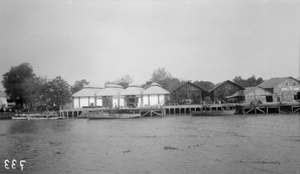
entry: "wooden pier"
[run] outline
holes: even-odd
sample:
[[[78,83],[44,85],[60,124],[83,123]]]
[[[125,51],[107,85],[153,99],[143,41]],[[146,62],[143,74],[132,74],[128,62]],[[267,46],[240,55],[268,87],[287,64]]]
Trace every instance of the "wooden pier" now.
[[[293,114],[300,113],[300,104],[296,102],[288,102],[282,103],[275,102],[271,103],[266,103],[254,105],[248,104],[236,104],[232,103],[224,104],[217,104],[222,106],[223,108],[230,109],[236,108],[236,114],[246,115],[247,114],[265,114],[274,113],[289,114]],[[155,107],[130,108],[127,109],[132,110],[139,110],[142,117],[143,116],[150,116],[150,117],[154,116],[177,115],[181,115],[190,114],[191,111],[199,111],[205,106],[210,106],[208,105],[167,105],[169,106]],[[68,118],[75,118],[79,115],[85,110],[92,109],[90,108],[80,108],[76,109],[73,109],[61,110],[59,114]]]
[[[191,111],[199,111],[205,106],[209,106],[212,104],[208,104],[206,105],[175,105],[163,106],[164,111],[165,109],[165,114],[169,115],[176,114],[180,114],[178,115],[185,114],[190,114]],[[220,105],[225,109],[226,108],[232,109],[234,108],[236,104],[226,103],[228,104],[217,104]]]
[[[236,113],[239,114],[265,114],[274,113],[289,114],[293,114],[300,113],[300,103],[294,102],[286,102],[282,103],[274,102],[272,103],[266,103],[254,105],[246,104],[240,104],[236,105]]]
[[[131,110],[139,110],[140,115],[143,117],[151,116],[149,117],[156,116],[164,116],[165,114],[165,109],[161,107],[144,107],[140,108],[122,108],[122,110],[126,109]],[[59,111],[61,116],[64,116],[68,118],[75,118],[81,114],[84,111],[92,109],[97,109],[101,110],[106,108],[77,108],[75,109],[69,109],[61,110]]]
[[[300,114],[300,102],[286,102],[282,103],[276,102],[271,103],[264,103],[255,105],[251,104],[219,104],[225,108],[236,108],[236,114],[246,115],[247,114],[267,114],[271,113],[288,114]],[[140,114],[145,117],[172,115],[183,115],[190,114],[191,111],[199,111],[205,106],[210,106],[208,105],[167,105],[169,106],[155,107],[130,108],[126,109],[133,110],[139,110]],[[75,118],[80,115],[83,111],[88,110],[93,108],[76,108],[72,109],[59,110],[59,114],[68,118]],[[10,119],[16,113],[12,112],[0,112],[0,119]],[[92,109],[97,109],[96,107]]]

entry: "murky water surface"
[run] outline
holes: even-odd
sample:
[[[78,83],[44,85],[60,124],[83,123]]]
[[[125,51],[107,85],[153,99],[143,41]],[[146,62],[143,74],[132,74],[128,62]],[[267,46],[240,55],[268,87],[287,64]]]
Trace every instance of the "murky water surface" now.
[[[156,173],[210,173],[215,174],[222,173],[235,174],[272,173],[300,173],[300,138],[299,115],[237,115],[222,117],[193,117],[187,116],[171,116],[124,120],[97,120],[77,119],[55,120],[34,120],[30,121],[14,120],[0,120],[0,173],[29,173],[33,174],[72,173]],[[27,160],[23,164],[23,171],[19,165],[20,160]],[[11,167],[13,158],[18,161]]]

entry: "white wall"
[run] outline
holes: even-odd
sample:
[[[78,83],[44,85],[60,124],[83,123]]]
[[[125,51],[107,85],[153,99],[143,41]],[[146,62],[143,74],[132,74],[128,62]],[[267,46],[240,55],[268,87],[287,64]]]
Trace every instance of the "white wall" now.
[[[143,104],[144,106],[149,105],[148,100],[148,95],[143,95]]]
[[[150,95],[150,105],[157,105],[158,103],[158,95]]]
[[[103,103],[102,98],[97,98],[97,106],[103,106]]]
[[[120,106],[123,106],[124,108],[125,103],[124,98],[120,98]]]
[[[82,108],[84,106],[89,106],[88,97],[80,97],[80,107]],[[91,97],[90,100],[91,101]],[[93,97],[92,99],[93,101]],[[95,102],[93,102],[93,103],[94,103]]]
[[[161,95],[154,94],[156,95],[151,95],[149,96],[150,100],[150,102],[149,104],[148,95],[143,95],[143,103],[144,107],[146,105],[150,106],[148,105],[164,105],[165,103],[165,95],[163,94],[159,94]],[[139,103],[141,103],[141,99],[139,97]]]
[[[160,94],[159,97],[159,103],[160,105],[164,105],[165,103],[165,96],[162,94]]]
[[[75,97],[77,98],[73,98],[73,103],[74,105],[73,104],[74,108],[79,108],[79,98]]]

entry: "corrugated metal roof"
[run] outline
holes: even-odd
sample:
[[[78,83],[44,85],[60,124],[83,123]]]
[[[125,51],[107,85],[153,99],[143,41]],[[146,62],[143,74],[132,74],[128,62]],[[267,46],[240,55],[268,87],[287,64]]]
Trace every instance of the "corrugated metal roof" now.
[[[259,86],[261,86],[263,88],[273,88],[280,84],[281,83],[288,79],[292,79],[298,81],[298,80],[292,77],[284,77],[280,78],[272,78],[263,82],[264,83],[259,84]]]
[[[199,86],[195,84],[190,82],[191,81],[188,81],[184,83],[173,90],[172,93],[177,90],[188,84],[189,84],[195,87],[196,88],[206,92],[208,92]]]
[[[139,95],[146,90],[144,89],[140,86],[138,85],[132,84],[128,86],[129,87],[124,90],[120,92],[120,95]]]
[[[243,90],[245,90],[245,88],[229,80],[225,81],[216,86],[207,92],[211,92],[218,88],[222,85],[226,83],[230,83],[238,87]]]
[[[170,94],[170,92],[169,92],[163,88],[158,84],[156,83],[152,83],[149,88],[144,91],[143,94],[149,95],[152,94]]]

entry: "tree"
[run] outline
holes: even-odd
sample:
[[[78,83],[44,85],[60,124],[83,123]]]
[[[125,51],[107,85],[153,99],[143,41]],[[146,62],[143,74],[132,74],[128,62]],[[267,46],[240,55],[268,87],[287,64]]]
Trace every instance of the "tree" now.
[[[35,75],[33,72],[32,66],[28,63],[22,63],[18,66],[11,67],[11,68],[7,73],[3,74],[3,78],[2,83],[5,89],[5,92],[9,95],[11,99],[15,100],[19,99],[21,104],[24,103],[24,91],[25,89],[23,83],[27,80],[35,77]]]
[[[159,68],[153,71],[150,81],[151,80],[152,82],[161,83],[165,80],[168,79],[172,79],[172,77],[170,73],[168,72],[167,72],[165,68],[160,68],[159,66]]]
[[[159,84],[165,89],[169,91],[172,91],[175,87],[179,85],[178,83],[180,83],[179,79],[177,79],[173,78],[171,74],[167,71],[166,70],[165,68],[161,68],[159,67],[158,69],[154,70],[151,76],[151,78],[150,80]]]
[[[258,85],[262,83],[263,81],[263,79],[261,77],[257,78],[253,75],[247,79],[244,79],[240,76],[236,76],[233,80],[234,82],[243,87],[253,87]]]
[[[46,82],[46,79],[44,79],[40,77],[34,77],[24,80],[26,81],[22,83],[22,88],[24,89],[23,98],[26,105],[30,110],[33,110],[39,106],[44,105],[45,105],[45,101],[44,103],[43,100],[41,100],[43,93],[42,95],[42,90],[43,86]]]
[[[129,84],[133,82],[133,76],[127,74],[121,78],[116,80],[115,83],[116,84],[122,86],[123,88],[127,88],[129,85]]]
[[[44,95],[43,95],[42,99],[47,102],[47,104],[53,107],[54,106],[59,106],[59,107],[67,103],[71,102],[71,94],[70,87],[67,82],[63,80],[60,76],[59,76],[54,79],[46,83],[43,87],[43,91]]]
[[[107,85],[113,84],[116,84],[116,82],[106,81],[104,84],[105,88]]]
[[[71,93],[73,94],[81,90],[81,88],[82,90],[84,86],[89,84],[89,82],[88,82],[84,79],[83,79],[79,81],[77,80],[73,86],[71,86]]]
[[[161,81],[162,84],[161,84],[163,88],[170,92],[171,92],[184,83],[184,81],[182,81],[176,78],[169,78],[165,79],[162,83]]]

